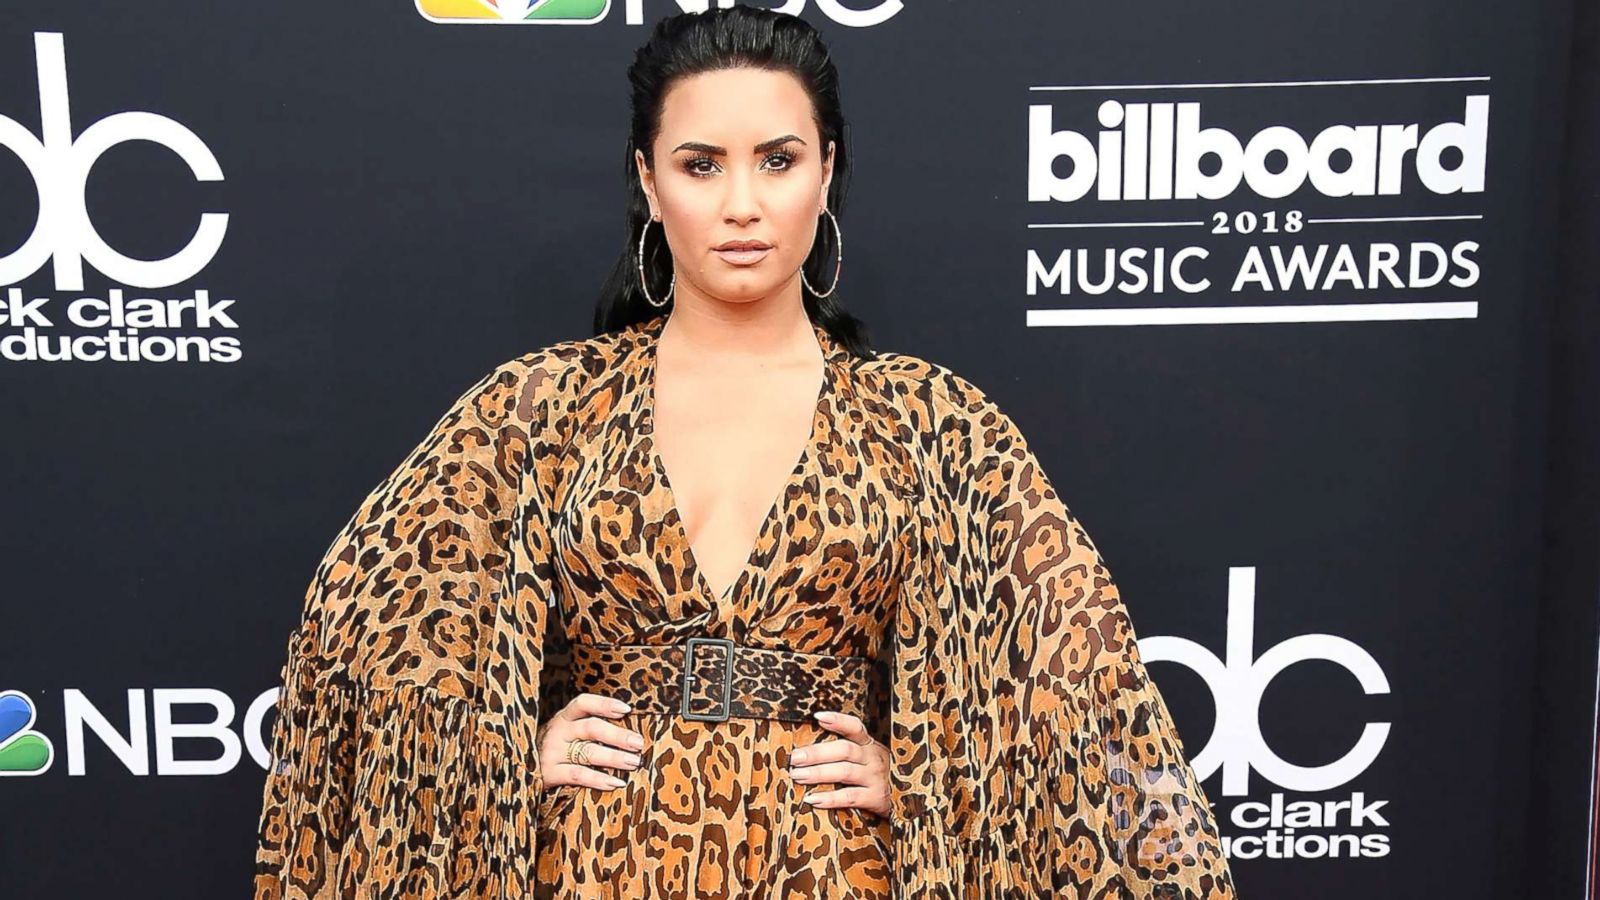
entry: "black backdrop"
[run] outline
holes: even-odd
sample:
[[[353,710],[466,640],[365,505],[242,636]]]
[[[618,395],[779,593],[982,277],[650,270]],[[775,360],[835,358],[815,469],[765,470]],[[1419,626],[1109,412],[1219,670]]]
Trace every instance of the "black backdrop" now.
[[[1242,897],[1574,896],[1582,877],[1594,646],[1593,531],[1581,490],[1594,463],[1568,455],[1595,402],[1576,374],[1594,340],[1592,246],[1594,203],[1562,203],[1592,189],[1593,89],[1574,94],[1574,9],[1557,2],[1131,4],[798,0],[785,7],[824,28],[840,67],[857,177],[839,219],[851,249],[838,296],[869,323],[876,345],[943,362],[981,385],[1014,415],[1108,560],[1227,837]],[[620,250],[627,60],[671,0],[612,2],[588,25],[435,22],[405,2],[300,6],[61,2],[0,10],[0,335],[5,579],[0,712],[32,709],[49,766],[0,780],[0,896],[228,897],[246,893],[276,672],[314,565],[336,529],[464,386],[493,365],[546,343],[586,335],[600,278]],[[173,320],[83,318],[119,297],[136,316],[187,299]],[[1142,140],[1164,109],[1195,134]],[[1543,525],[1561,532],[1565,554],[1548,556]],[[1278,188],[1299,163],[1321,174]],[[1122,263],[1101,293],[1107,249]]]

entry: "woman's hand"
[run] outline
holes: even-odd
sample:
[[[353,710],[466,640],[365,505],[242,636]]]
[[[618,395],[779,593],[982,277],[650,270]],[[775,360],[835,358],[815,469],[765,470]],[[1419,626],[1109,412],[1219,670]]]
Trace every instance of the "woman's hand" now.
[[[616,788],[627,784],[624,780],[593,767],[598,766],[631,770],[639,767],[642,759],[634,752],[644,748],[643,735],[605,720],[627,714],[630,710],[625,702],[593,693],[583,693],[578,695],[542,726],[538,736],[541,767],[546,788],[563,784],[581,784],[596,788]],[[582,747],[581,762],[568,761],[567,755],[570,743],[577,740],[594,741]]]
[[[852,785],[832,790],[808,793],[805,801],[824,808],[856,807],[868,810],[882,817],[888,817],[891,812],[888,776],[890,758],[887,748],[872,739],[860,717],[840,712],[818,712],[814,716],[822,726],[844,737],[820,741],[790,753],[790,774],[800,783],[837,782]]]

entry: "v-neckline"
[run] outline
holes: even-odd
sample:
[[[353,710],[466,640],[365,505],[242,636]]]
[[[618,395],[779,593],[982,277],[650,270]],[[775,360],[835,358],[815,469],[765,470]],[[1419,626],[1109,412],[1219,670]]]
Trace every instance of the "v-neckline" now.
[[[829,337],[822,328],[813,323],[812,327],[823,353],[823,376],[813,408],[811,427],[797,458],[757,527],[750,548],[732,581],[719,593],[714,590],[707,579],[693,548],[665,463],[657,447],[655,425],[658,346],[669,312],[646,324],[647,338],[641,377],[643,386],[641,433],[647,440],[650,462],[666,499],[666,518],[670,519],[675,539],[682,544],[684,563],[696,588],[715,610],[727,603],[756,566],[763,535],[779,515],[792,488],[801,479],[814,460],[814,448],[823,431],[828,398],[834,387],[835,350]]]

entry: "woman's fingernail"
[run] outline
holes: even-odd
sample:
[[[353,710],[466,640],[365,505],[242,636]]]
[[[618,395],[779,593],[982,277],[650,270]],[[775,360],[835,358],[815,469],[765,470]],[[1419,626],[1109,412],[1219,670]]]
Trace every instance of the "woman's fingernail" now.
[[[803,750],[795,751],[791,756],[791,763],[803,763],[807,758],[807,753]]]
[[[623,701],[617,700],[612,704],[615,710],[620,713],[626,713],[630,711],[630,705]]]
[[[613,787],[623,787],[627,782],[620,778],[614,776],[610,776],[610,781]]]
[[[817,801],[815,797],[809,796],[804,797],[803,801],[809,804],[813,804],[814,805]]]
[[[644,746],[644,738],[640,735],[635,734],[630,736],[629,741],[629,745],[636,750],[642,750]]]
[[[831,720],[833,713],[826,711],[815,711],[813,714],[815,718],[823,721],[827,721]]]

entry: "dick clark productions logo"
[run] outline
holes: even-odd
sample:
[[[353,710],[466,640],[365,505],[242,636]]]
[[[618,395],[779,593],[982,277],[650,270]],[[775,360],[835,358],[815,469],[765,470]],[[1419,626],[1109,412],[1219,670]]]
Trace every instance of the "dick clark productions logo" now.
[[[223,175],[216,157],[194,131],[167,117],[143,111],[119,112],[89,124],[74,139],[72,131],[63,38],[61,33],[38,33],[34,35],[40,98],[41,136],[35,136],[15,120],[0,114],[0,145],[14,153],[33,177],[39,198],[39,217],[31,234],[18,249],[0,259],[0,284],[18,283],[52,261],[58,290],[82,291],[84,261],[111,280],[145,289],[177,284],[201,272],[216,254],[227,230],[228,213],[202,212],[196,232],[188,245],[161,260],[134,259],[115,250],[98,234],[86,208],[85,184],[97,160],[112,147],[128,141],[146,141],[165,147],[187,165],[198,182],[222,181]]]

